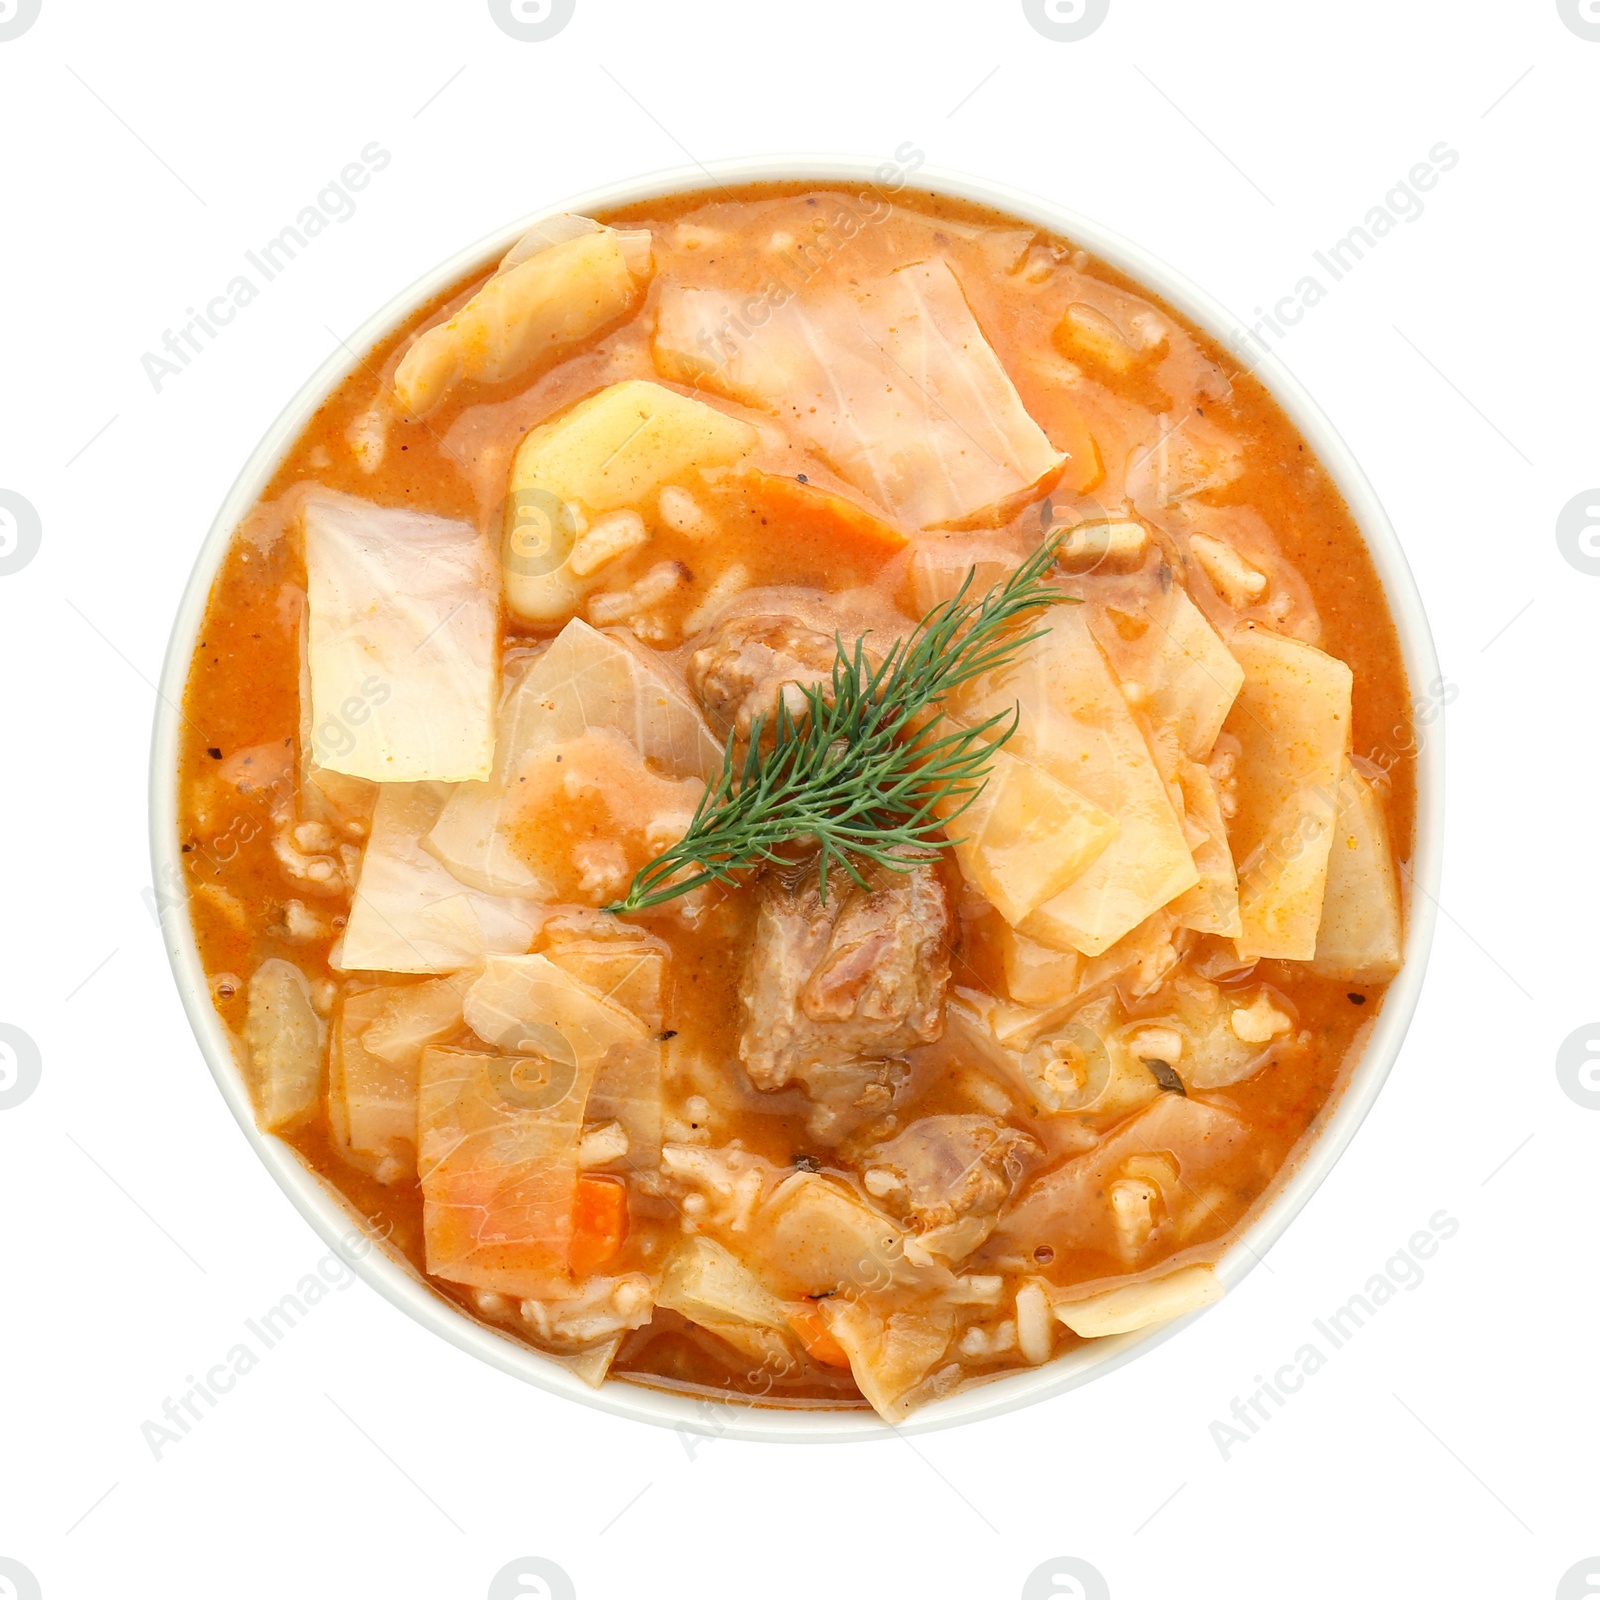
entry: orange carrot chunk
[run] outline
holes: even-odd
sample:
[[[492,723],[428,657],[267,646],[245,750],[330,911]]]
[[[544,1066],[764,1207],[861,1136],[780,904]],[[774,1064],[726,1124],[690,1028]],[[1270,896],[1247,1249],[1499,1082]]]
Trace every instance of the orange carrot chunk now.
[[[830,1332],[826,1329],[818,1312],[813,1308],[785,1314],[810,1357],[821,1364],[833,1367],[848,1369],[850,1365],[848,1356]]]
[[[836,548],[839,553],[880,563],[908,543],[907,535],[880,516],[845,496],[787,475],[754,470],[743,475],[742,482],[753,499],[785,533]]]
[[[573,1219],[573,1234],[569,1251],[569,1261],[574,1277],[582,1279],[610,1261],[618,1254],[627,1236],[628,1214],[626,1188],[619,1179],[582,1174],[578,1180]]]

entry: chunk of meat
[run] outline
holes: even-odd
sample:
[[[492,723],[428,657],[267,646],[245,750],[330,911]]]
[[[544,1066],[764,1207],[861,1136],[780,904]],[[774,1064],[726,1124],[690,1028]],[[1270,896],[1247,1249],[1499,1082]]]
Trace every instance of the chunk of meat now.
[[[950,966],[948,943],[950,916],[944,889],[931,865],[920,863],[903,872],[877,867],[868,869],[866,890],[835,873],[824,902],[815,866],[796,876],[773,872],[762,881],[753,947],[740,989],[744,1021],[739,1050],[750,1077],[759,1089],[775,1090],[797,1080],[826,1115],[813,1118],[813,1130],[823,1136],[841,1131],[851,1111],[869,1113],[886,1108],[893,1096],[895,1056],[940,1037]]]
[[[992,1219],[1010,1198],[1031,1165],[1044,1153],[1035,1138],[990,1116],[971,1114],[942,1114],[920,1118],[898,1136],[876,1147],[864,1160],[867,1187],[922,1232],[945,1227],[964,1217],[982,1216]]]
[[[713,724],[747,738],[755,717],[775,718],[780,695],[796,717],[806,706],[798,688],[831,684],[837,648],[833,638],[807,627],[791,616],[767,614],[739,616],[723,623],[689,660],[688,683]]]

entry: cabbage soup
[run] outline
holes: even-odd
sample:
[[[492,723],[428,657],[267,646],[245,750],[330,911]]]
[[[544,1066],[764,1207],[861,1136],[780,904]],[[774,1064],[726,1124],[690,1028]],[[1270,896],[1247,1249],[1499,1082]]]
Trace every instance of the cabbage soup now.
[[[580,1374],[783,1407],[871,1407],[894,1422],[925,1402],[1214,1301],[1218,1257],[1303,1150],[1355,1061],[1401,961],[1414,802],[1411,698],[1386,600],[1357,528],[1328,476],[1258,380],[1182,316],[1063,237],[934,195],[774,185],[679,195],[595,218],[555,215],[366,352],[297,440],[228,548],[191,661],[181,759],[181,848],[198,948],[263,1129],[288,1142],[442,1297]]]

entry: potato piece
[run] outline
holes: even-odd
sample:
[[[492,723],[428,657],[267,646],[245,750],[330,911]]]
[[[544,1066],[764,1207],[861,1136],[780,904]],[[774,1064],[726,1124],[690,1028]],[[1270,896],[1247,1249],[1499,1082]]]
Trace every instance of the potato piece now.
[[[579,342],[630,312],[641,298],[650,270],[647,234],[642,255],[635,235],[593,225],[593,230],[546,245],[520,261],[515,249],[499,272],[447,321],[425,330],[400,361],[395,374],[395,394],[401,406],[413,416],[424,416],[459,381],[499,382],[553,363]]]
[[[1354,766],[1346,765],[1340,784],[1339,804],[1313,966],[1318,975],[1353,982],[1379,982],[1393,977],[1402,962],[1402,912],[1383,802],[1371,783]]]
[[[1226,725],[1242,746],[1237,768],[1239,808],[1231,826],[1232,853],[1239,864],[1241,935],[1236,942],[1241,960],[1273,957],[1308,961],[1314,957],[1321,916],[1340,780],[1350,741],[1352,674],[1347,665],[1306,644],[1248,626],[1236,632],[1231,645],[1246,677]]]
[[[994,751],[988,779],[970,806],[951,818],[947,831],[957,837],[952,850],[963,873],[1013,927],[1082,874],[1118,835],[1118,823],[1098,806],[1051,777],[1048,772],[1003,750]]]
[[[261,963],[249,980],[243,1040],[247,1054],[247,1077],[259,1125],[264,1131],[275,1132],[298,1122],[314,1109],[321,1088],[325,1029],[311,1002],[310,985],[300,969],[286,960],[271,958]]]
[[[1243,684],[1244,670],[1182,587],[1174,583],[1146,677],[1146,710],[1154,728],[1170,729],[1180,750],[1193,761],[1206,761]]]
[[[1225,1290],[1210,1265],[1193,1265],[1153,1280],[1131,1284],[1083,1298],[1055,1304],[1055,1317],[1083,1338],[1095,1338],[1130,1332],[1184,1315],[1221,1299]]]
[[[552,622],[570,614],[598,579],[594,573],[582,578],[571,569],[571,555],[580,530],[594,516],[628,508],[653,521],[660,489],[695,468],[730,464],[749,453],[759,441],[755,428],[710,406],[645,380],[628,380],[605,389],[530,433],[518,448],[511,468],[503,533],[503,560],[507,603],[514,614],[529,622]]]
[[[1011,667],[977,681],[955,697],[960,717],[972,721],[1019,706],[1022,720],[1007,751],[1040,767],[1116,819],[1120,833],[1068,887],[1048,899],[1018,925],[1023,934],[1049,946],[1096,956],[1199,879],[1172,801],[1141,731],[1079,607],[1059,606],[1039,624],[1046,632]]]
[[[684,1239],[668,1261],[655,1302],[705,1327],[732,1322],[776,1329],[787,1335],[791,1328],[781,1304],[732,1252],[702,1235]]]

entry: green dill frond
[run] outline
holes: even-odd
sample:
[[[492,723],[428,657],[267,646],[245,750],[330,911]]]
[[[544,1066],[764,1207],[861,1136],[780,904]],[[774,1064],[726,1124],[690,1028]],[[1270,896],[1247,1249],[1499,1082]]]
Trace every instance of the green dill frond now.
[[[1030,612],[1068,600],[1047,579],[1061,539],[1048,539],[1009,577],[978,600],[968,600],[973,574],[874,665],[861,639],[849,646],[839,637],[829,685],[799,686],[806,707],[796,716],[780,694],[769,742],[766,715],[754,719],[745,746],[730,732],[720,776],[707,787],[685,837],[638,872],[626,898],[605,908],[617,914],[646,910],[710,882],[737,883],[751,868],[785,859],[781,848],[803,837],[816,842],[824,898],[830,873],[840,871],[864,888],[869,865],[904,872],[951,843],[947,826],[974,802],[987,779],[995,750],[1016,732],[1017,712],[1001,712],[969,727],[947,723],[940,706],[953,690],[1012,661],[1042,630],[1019,632],[1015,625]]]

